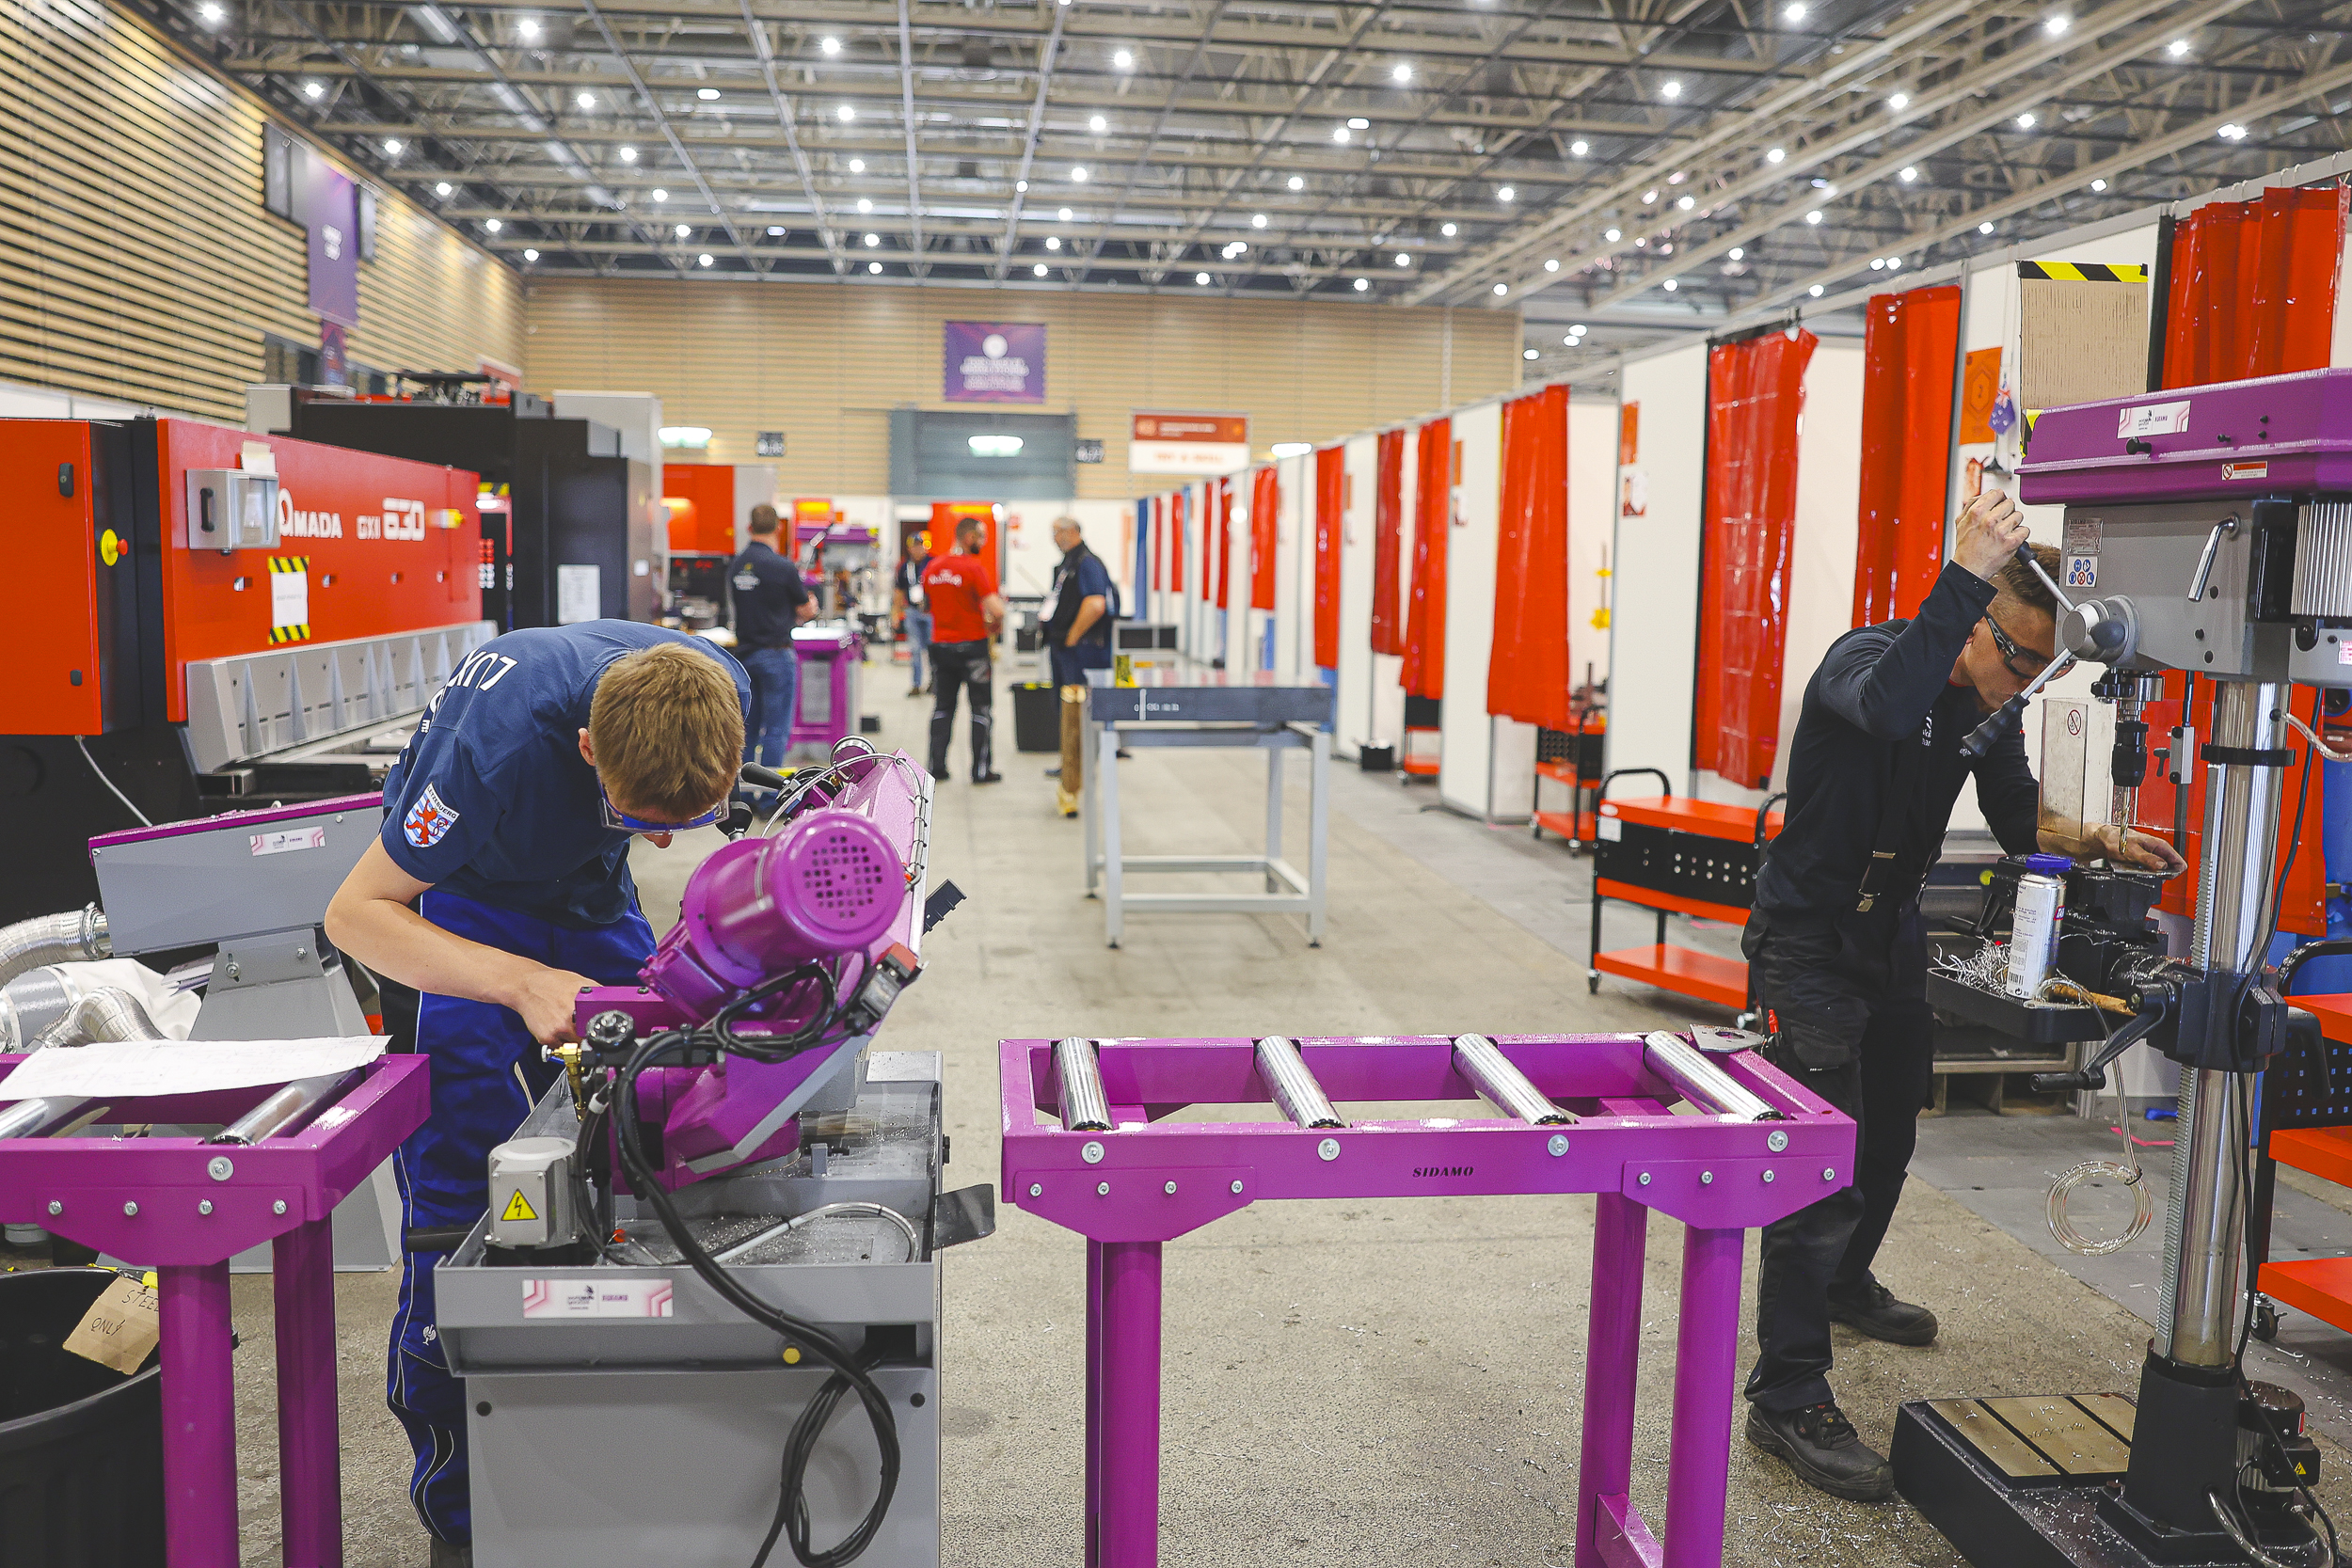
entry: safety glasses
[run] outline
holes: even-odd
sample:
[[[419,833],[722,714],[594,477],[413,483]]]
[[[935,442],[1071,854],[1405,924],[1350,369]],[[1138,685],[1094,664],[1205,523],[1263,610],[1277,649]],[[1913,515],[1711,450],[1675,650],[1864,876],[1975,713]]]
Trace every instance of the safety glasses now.
[[[2050,663],[2049,659],[2024,648],[2006,633],[1990,614],[1986,613],[1982,618],[1988,627],[2008,669],[2020,679],[2029,683],[2042,674]]]
[[[633,833],[668,833],[709,826],[719,821],[724,810],[725,801],[684,822],[673,823],[647,821],[622,813],[611,800],[599,780],[599,789],[603,824],[607,829]]]

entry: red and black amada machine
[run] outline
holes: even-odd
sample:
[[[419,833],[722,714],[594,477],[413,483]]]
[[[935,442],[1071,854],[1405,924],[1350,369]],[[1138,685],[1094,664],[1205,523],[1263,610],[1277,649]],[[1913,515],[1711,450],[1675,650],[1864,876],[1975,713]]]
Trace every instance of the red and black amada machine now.
[[[429,697],[494,629],[483,618],[475,473],[177,418],[121,420],[0,420],[0,483],[17,577],[12,676],[0,693],[0,925],[98,898],[88,840],[119,829],[375,792]]]

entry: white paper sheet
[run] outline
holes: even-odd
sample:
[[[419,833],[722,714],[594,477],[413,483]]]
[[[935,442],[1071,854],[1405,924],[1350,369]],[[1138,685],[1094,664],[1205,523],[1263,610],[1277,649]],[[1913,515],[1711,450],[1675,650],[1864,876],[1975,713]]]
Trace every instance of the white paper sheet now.
[[[0,1101],[42,1097],[150,1097],[285,1084],[302,1078],[339,1073],[375,1060],[386,1050],[387,1037],[354,1037],[267,1041],[124,1041],[54,1048],[34,1053],[0,1081]]]

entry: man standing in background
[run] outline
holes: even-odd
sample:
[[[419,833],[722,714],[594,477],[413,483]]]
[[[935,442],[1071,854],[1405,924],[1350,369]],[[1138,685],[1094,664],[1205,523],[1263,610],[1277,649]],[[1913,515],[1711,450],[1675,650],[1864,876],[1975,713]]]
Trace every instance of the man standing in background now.
[[[1112,663],[1111,628],[1116,611],[1116,591],[1105,564],[1085,545],[1079,521],[1065,515],[1052,524],[1054,542],[1063,554],[1041,609],[1041,629],[1050,657],[1054,683],[1061,694],[1061,767],[1058,773],[1057,802],[1065,817],[1076,816],[1083,781],[1083,721],[1088,670],[1109,668]]]
[[[763,502],[751,510],[749,524],[750,540],[730,568],[738,657],[749,675],[754,694],[752,720],[746,734],[743,761],[773,768],[781,767],[787,752],[797,692],[797,659],[791,643],[794,627],[817,613],[796,564],[774,549],[780,521],[775,508]]]
[[[993,702],[992,641],[1007,609],[993,566],[977,554],[987,525],[978,518],[967,518],[957,525],[954,554],[931,559],[922,570],[920,583],[933,620],[932,670],[936,698],[930,721],[929,763],[933,779],[946,782],[959,690],[969,689],[972,782],[990,784],[1000,780],[992,764]]]
[[[909,648],[911,683],[908,696],[919,696],[926,689],[926,654],[932,638],[933,624],[922,584],[922,574],[929,552],[929,533],[917,531],[908,535],[894,578],[894,607],[903,626]]]

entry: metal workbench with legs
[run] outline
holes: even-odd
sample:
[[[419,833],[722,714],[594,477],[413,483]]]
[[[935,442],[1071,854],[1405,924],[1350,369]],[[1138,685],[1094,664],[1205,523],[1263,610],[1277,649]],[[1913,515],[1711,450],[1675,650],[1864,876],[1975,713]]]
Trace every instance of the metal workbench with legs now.
[[[1088,692],[1088,767],[1083,790],[1087,894],[1104,900],[1107,945],[1120,946],[1126,911],[1303,913],[1310,945],[1319,945],[1325,929],[1333,689],[1323,685],[1279,685],[1263,673],[1156,670],[1140,671],[1136,687],[1094,687]],[[1116,760],[1120,750],[1148,747],[1214,747],[1262,750],[1267,757],[1266,841],[1263,855],[1131,856],[1123,854]],[[1306,751],[1311,758],[1308,868],[1305,877],[1282,855],[1283,758],[1289,751]],[[1140,894],[1126,892],[1125,877],[1144,873],[1262,874],[1263,892]]]

